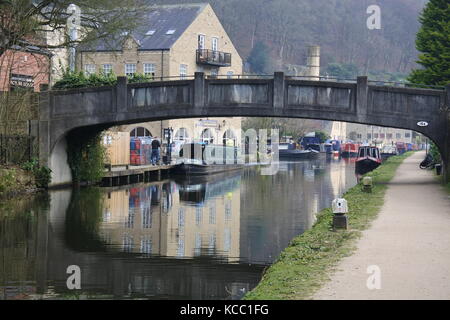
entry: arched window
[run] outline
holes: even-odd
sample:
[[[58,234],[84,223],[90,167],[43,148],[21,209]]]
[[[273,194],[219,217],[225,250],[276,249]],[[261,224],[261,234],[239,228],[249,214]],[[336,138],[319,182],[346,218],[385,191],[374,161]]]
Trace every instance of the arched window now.
[[[137,137],[151,137],[152,135],[150,131],[143,127],[138,127],[134,129],[130,132],[130,137],[134,138]]]
[[[229,130],[226,130],[223,136],[223,144],[229,146],[236,146],[236,137],[234,133],[231,129],[227,129]]]
[[[206,129],[202,131],[201,138],[203,142],[210,143],[210,144],[214,143],[214,139],[213,134],[211,130],[212,129]]]
[[[188,133],[186,128],[181,128],[179,129],[178,129],[175,135],[174,140],[183,141],[187,140],[189,137]]]

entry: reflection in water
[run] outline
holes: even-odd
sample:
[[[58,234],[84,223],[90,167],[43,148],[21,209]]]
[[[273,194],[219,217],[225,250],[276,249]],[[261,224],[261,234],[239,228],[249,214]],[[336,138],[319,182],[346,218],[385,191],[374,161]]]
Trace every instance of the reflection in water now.
[[[294,236],[311,227],[314,222],[316,212],[329,205],[333,199],[355,183],[354,166],[338,160],[324,158],[308,162],[280,162],[280,172],[274,176],[262,176],[257,168],[246,169],[239,173],[217,175],[185,180],[174,180],[124,187],[56,191],[51,193],[51,202],[39,200],[11,208],[9,215],[0,215],[1,239],[0,298],[7,299],[15,298],[52,297],[66,298],[74,294],[66,290],[66,268],[73,264],[80,266],[82,273],[82,291],[88,293],[88,297],[125,298],[143,297],[153,299],[239,299],[260,280],[262,270],[274,260]]]
[[[110,191],[104,194],[102,202],[104,203],[103,218],[99,224],[98,233],[108,249],[112,251],[178,258],[189,258],[201,256],[210,256],[217,260],[229,263],[239,261],[240,184],[240,175],[222,180],[199,182],[183,182],[177,185],[174,181],[122,190]]]

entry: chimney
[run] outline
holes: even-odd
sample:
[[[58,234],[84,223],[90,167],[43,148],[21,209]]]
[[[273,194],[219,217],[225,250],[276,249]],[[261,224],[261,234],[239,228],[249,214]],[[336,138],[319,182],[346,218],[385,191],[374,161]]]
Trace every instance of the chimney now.
[[[310,80],[314,80],[319,81],[320,79],[320,46],[309,46],[308,48],[307,65],[307,73],[310,78],[311,76]]]

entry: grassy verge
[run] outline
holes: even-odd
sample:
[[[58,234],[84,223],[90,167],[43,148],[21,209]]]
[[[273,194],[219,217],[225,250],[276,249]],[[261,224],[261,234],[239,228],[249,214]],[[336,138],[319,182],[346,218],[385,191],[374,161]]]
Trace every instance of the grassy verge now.
[[[386,183],[392,179],[399,165],[413,153],[409,152],[399,156],[391,157],[374,171],[367,174],[373,178],[374,185],[372,193],[363,193],[360,183],[344,194],[344,198],[348,201],[349,209],[349,230],[334,232],[332,228],[332,219],[333,215],[330,208],[322,210],[317,216],[317,221],[312,229],[293,239],[290,244],[281,254],[273,265],[268,268],[257,287],[243,298],[247,300],[300,299],[308,299],[324,283],[329,273],[340,259],[351,254],[355,248],[355,240],[361,235],[361,231],[367,229],[378,213],[384,201],[384,196],[387,189]]]

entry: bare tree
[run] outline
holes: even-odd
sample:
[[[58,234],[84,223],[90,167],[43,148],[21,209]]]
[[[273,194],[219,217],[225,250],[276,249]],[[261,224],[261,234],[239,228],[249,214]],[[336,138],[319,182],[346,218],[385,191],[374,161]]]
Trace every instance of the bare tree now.
[[[140,0],[24,0],[0,0],[0,56],[7,50],[15,47],[27,40],[47,49],[65,47],[83,42],[91,42],[102,38],[109,39],[124,32],[129,32],[137,28],[149,6],[148,2]],[[82,37],[75,39],[70,35],[70,31],[67,27],[67,20],[71,15],[69,5],[77,5],[81,10],[80,24],[82,29]],[[61,33],[60,41],[51,44],[44,40],[54,33]]]

